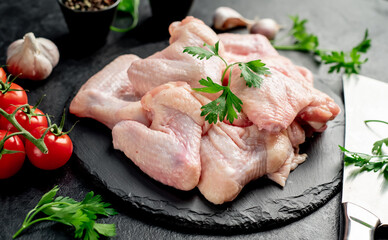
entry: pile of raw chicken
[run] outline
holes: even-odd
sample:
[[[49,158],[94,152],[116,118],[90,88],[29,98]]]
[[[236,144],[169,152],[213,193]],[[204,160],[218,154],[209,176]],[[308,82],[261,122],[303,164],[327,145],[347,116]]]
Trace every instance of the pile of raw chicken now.
[[[279,55],[264,36],[256,34],[245,35],[237,34],[217,34],[200,20],[192,17],[188,17],[180,22],[175,22],[170,25],[170,45],[163,50],[143,59],[131,54],[119,56],[87,81],[81,88],[71,103],[70,112],[80,117],[89,117],[103,123],[112,130],[114,148],[122,151],[143,171],[151,177],[167,185],[183,190],[190,190],[197,187],[206,199],[216,205],[233,200],[247,183],[265,175],[283,187],[290,172],[307,159],[305,154],[299,154],[299,145],[305,141],[307,132],[321,132],[325,130],[327,121],[331,120],[341,111],[331,98],[313,87],[313,77],[310,71],[294,64],[288,59]],[[217,94],[200,93],[192,90],[193,87],[201,87],[199,80],[208,77],[220,84],[225,65],[219,58],[213,57],[208,60],[200,60],[183,52],[185,46],[201,46],[205,43],[214,46],[220,40],[219,53],[228,63],[240,61],[244,62],[261,59],[270,70],[271,74],[265,76],[260,88],[249,88],[240,76],[241,72],[237,67],[233,69],[230,79],[223,79],[224,82],[231,81],[231,89],[243,102],[242,111],[232,124],[226,121],[208,124],[200,114],[202,106],[217,98]]]

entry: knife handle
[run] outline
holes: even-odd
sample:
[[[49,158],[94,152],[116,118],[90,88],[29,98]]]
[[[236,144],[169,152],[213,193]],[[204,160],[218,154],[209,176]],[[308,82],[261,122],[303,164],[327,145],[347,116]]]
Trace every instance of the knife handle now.
[[[343,205],[344,218],[345,224],[344,231],[344,235],[343,240],[355,240],[362,239],[369,240],[367,239],[374,240],[374,235],[375,230],[380,224],[380,219],[367,210],[355,204],[346,201]]]

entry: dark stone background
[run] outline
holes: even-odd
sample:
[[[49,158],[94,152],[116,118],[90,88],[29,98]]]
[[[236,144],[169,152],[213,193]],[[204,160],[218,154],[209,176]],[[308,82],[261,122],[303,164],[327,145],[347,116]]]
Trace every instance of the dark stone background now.
[[[118,230],[117,239],[337,239],[339,234],[340,214],[340,193],[315,212],[295,222],[269,230],[229,236],[212,235],[174,228],[174,223],[161,222],[145,215],[141,211],[129,208],[102,187],[95,184],[92,178],[80,165],[77,158],[73,157],[65,167],[54,171],[46,172],[35,169],[27,161],[21,171],[11,179],[0,181],[0,239],[10,239],[19,227],[28,211],[33,208],[43,194],[58,184],[61,189],[59,194],[69,196],[79,200],[88,192],[92,190],[102,195],[105,201],[112,203],[119,212],[117,216],[102,219],[103,222],[116,223]],[[33,32],[38,36],[53,40],[59,47],[61,54],[60,62],[48,79],[42,82],[31,82],[19,80],[19,84],[30,90],[28,94],[30,103],[34,103],[45,93],[46,97],[40,108],[44,111],[50,108],[50,114],[59,119],[64,107],[68,107],[72,97],[66,94],[60,94],[60,89],[75,93],[79,84],[87,79],[116,57],[125,53],[134,53],[144,58],[157,50],[163,49],[168,43],[168,37],[163,29],[158,28],[151,19],[151,11],[147,0],[140,2],[140,21],[137,29],[125,34],[111,32],[105,46],[94,52],[83,56],[76,53],[77,46],[68,44],[68,31],[57,2],[53,0],[0,0],[0,65],[5,64],[7,48],[11,42],[22,37],[27,32]],[[235,9],[246,17],[252,19],[256,16],[274,18],[287,28],[291,25],[288,16],[298,14],[303,18],[309,19],[308,26],[309,30],[317,34],[322,48],[329,49],[347,50],[359,42],[368,27],[373,46],[367,54],[369,61],[363,66],[361,74],[384,81],[388,81],[386,76],[388,55],[388,0],[332,0],[328,1],[312,0],[273,0],[269,1],[247,0],[236,1],[216,0],[195,0],[190,14],[203,20],[208,25],[212,25],[212,13],[219,6],[226,5]],[[316,77],[324,81],[338,95],[342,96],[342,88],[339,74],[327,75],[327,66],[320,66],[307,54],[296,52],[283,52],[283,54],[292,59],[294,63],[305,66],[312,70]],[[73,239],[73,233],[71,228],[51,223],[42,223],[26,231],[19,239]]]

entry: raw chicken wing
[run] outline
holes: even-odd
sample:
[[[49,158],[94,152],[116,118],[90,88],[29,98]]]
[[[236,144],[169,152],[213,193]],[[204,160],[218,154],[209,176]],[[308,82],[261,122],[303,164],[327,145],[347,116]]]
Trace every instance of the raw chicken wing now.
[[[70,108],[70,112],[80,117],[89,117],[103,123],[111,129],[114,125],[122,120],[128,119],[135,120],[147,125],[149,124],[144,111],[141,106],[139,98],[135,96],[131,82],[130,82],[126,73],[128,68],[132,63],[134,61],[140,59],[137,56],[130,54],[117,57],[114,61],[109,64],[96,74],[89,79],[81,88],[71,103]]]
[[[148,92],[141,100],[142,105],[150,119],[151,125],[148,127],[135,121],[122,121],[115,126],[112,131],[114,148],[122,150],[139,168],[151,177],[167,185],[183,190],[190,190],[197,186],[200,177],[201,165],[199,152],[202,127],[204,120],[200,115],[200,109],[202,105],[193,92],[187,83],[179,82],[175,82],[162,85]]]
[[[197,46],[202,47],[205,42],[213,47],[218,40],[218,35],[200,20],[192,17],[188,17],[180,22],[175,22],[170,25],[169,30],[171,35],[170,40],[170,45],[163,50],[145,59],[135,61],[128,70],[128,75],[131,80],[135,90],[138,96],[142,96],[148,91],[158,86],[168,82],[180,81],[184,81],[193,87],[201,87],[198,81],[209,76],[214,82],[220,83],[222,72],[225,67],[224,63],[217,57],[213,57],[208,60],[200,60],[186,53],[183,53],[184,47],[191,46]],[[222,42],[219,47],[219,55],[223,54]],[[216,94],[207,94],[208,97],[217,97]]]
[[[201,144],[201,153],[202,169],[200,181],[198,185],[199,189],[206,199],[213,203],[218,204],[233,200],[247,183],[266,174],[272,174],[274,180],[283,186],[288,175],[291,170],[291,163],[294,163],[293,167],[295,168],[297,163],[303,162],[306,156],[296,154],[286,131],[275,133],[271,133],[264,130],[260,131],[257,126],[241,127],[234,126],[223,123],[217,123],[202,137]],[[278,172],[280,168],[282,171]]]

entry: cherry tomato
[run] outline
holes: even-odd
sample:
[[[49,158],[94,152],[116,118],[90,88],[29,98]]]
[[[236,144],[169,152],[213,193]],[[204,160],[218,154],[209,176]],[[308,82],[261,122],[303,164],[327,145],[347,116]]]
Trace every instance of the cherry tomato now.
[[[28,158],[33,165],[41,169],[47,170],[51,170],[56,169],[64,165],[70,158],[72,154],[73,149],[73,145],[71,140],[68,135],[56,136],[50,130],[44,138],[44,142],[48,149],[48,153],[46,154],[42,153],[34,144],[27,140],[25,147]],[[45,127],[38,127],[31,131],[31,134],[36,138],[40,138],[43,134],[47,128]]]
[[[3,148],[8,150],[19,151],[18,153],[14,153],[6,154],[3,153],[0,159],[0,179],[3,179],[8,178],[12,176],[18,172],[21,168],[24,162],[25,156],[25,150],[24,146],[22,142],[18,136],[13,136],[5,141],[4,146]],[[0,130],[0,139],[4,138],[7,132],[7,131],[4,130]]]
[[[18,123],[25,129],[29,132],[30,132],[34,129],[41,126],[46,127],[48,127],[48,124],[46,116],[33,116],[29,119],[27,115],[24,111],[20,110],[16,113],[15,117]],[[8,130],[12,132],[16,132],[18,131],[7,119],[2,116],[0,118],[0,129]],[[18,106],[12,105],[5,109],[5,111],[10,114],[13,113]],[[35,109],[34,113],[40,115],[44,115],[44,114],[41,110],[37,109]],[[30,105],[31,109],[34,107]]]
[[[0,92],[0,108],[5,109],[11,105],[11,104],[16,105],[22,105],[27,103],[28,102],[27,95],[23,88],[18,85],[14,83],[11,83],[10,89],[14,89],[19,91],[9,91],[4,94]]]
[[[6,82],[7,76],[6,78],[6,74],[3,68],[0,68],[0,79],[1,81]]]

